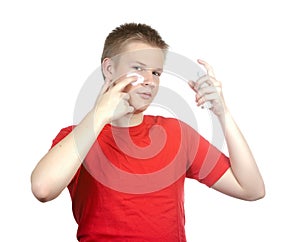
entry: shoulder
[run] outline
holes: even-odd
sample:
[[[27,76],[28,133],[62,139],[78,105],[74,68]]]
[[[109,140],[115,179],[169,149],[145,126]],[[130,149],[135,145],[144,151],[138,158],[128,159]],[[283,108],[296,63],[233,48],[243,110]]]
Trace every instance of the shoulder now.
[[[76,126],[75,125],[71,125],[66,127],[65,127],[60,130],[56,137],[56,138],[59,137],[68,135]]]

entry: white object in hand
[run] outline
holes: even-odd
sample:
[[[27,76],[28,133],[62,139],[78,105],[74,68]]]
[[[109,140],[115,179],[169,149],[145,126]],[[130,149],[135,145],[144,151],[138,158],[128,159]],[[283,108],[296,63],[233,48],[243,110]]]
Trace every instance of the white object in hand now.
[[[136,76],[138,79],[134,82],[130,83],[134,86],[135,86],[139,84],[144,82],[144,77],[143,76],[136,73],[130,73],[129,75],[128,73],[126,77],[131,77]]]

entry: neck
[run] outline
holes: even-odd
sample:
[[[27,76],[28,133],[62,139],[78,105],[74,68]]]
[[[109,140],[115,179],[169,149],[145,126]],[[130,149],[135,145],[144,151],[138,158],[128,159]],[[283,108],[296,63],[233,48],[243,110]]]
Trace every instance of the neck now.
[[[142,112],[135,114],[130,114],[126,115],[121,118],[117,120],[112,121],[112,123],[110,123],[114,126],[123,127],[131,127],[136,126],[142,123],[143,119],[144,116]]]

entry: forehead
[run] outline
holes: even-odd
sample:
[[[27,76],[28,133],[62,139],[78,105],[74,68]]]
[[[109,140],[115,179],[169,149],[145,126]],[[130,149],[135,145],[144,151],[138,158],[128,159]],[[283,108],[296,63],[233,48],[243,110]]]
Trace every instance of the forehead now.
[[[137,62],[145,64],[147,67],[156,68],[162,68],[164,63],[165,57],[165,52],[161,49],[144,43],[138,42],[132,42],[127,44],[124,48],[122,53],[118,55],[118,62],[121,63],[130,63]]]

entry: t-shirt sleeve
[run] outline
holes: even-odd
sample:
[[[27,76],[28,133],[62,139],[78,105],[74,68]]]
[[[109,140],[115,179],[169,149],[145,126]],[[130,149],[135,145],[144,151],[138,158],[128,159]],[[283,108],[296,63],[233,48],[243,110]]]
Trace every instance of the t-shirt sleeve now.
[[[74,127],[75,126],[71,126],[64,128],[60,130],[60,131],[57,135],[53,140],[52,142],[51,149],[58,143],[63,139],[70,133],[71,133]]]
[[[217,182],[228,169],[230,166],[230,162],[228,157],[197,132],[191,128],[188,131],[188,156],[189,166],[186,173],[186,177],[190,178],[195,179],[209,187],[213,186],[215,182]]]

